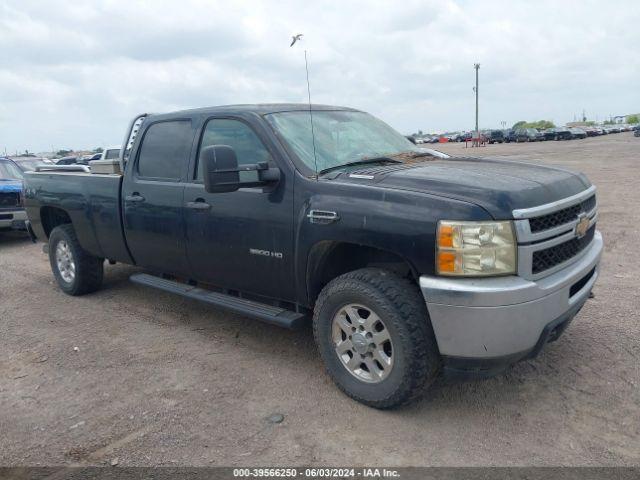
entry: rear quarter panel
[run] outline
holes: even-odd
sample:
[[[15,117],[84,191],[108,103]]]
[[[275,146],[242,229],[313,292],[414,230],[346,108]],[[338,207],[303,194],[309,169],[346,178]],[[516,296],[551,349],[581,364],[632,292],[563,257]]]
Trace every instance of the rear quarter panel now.
[[[83,248],[93,255],[128,263],[133,263],[127,249],[123,234],[120,201],[122,177],[117,175],[104,175],[76,173],[31,172],[25,175],[25,206],[28,217],[38,238],[42,240],[46,239],[45,229],[40,215],[44,207],[53,207],[61,209],[69,215],[79,241]]]

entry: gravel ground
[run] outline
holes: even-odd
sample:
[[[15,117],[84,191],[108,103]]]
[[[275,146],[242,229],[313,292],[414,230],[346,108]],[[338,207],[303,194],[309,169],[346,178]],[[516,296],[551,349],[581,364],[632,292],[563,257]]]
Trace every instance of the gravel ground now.
[[[521,363],[497,378],[473,383],[438,382],[419,403],[388,413],[367,408],[343,396],[325,375],[309,329],[293,333],[128,283],[128,278],[137,269],[122,265],[106,266],[105,287],[95,294],[76,298],[65,295],[55,286],[46,255],[20,234],[0,234],[0,465],[7,465],[199,465],[417,465],[640,465],[640,345],[640,297],[637,285],[640,260],[633,245],[640,244],[639,138],[627,133],[579,141],[495,145],[471,150],[473,154],[555,164],[584,171],[599,188],[600,224],[607,245],[599,281],[590,300],[562,338],[547,347],[536,360]],[[470,152],[459,145],[442,145],[442,150],[459,154]],[[282,423],[269,422],[269,416],[284,414]]]

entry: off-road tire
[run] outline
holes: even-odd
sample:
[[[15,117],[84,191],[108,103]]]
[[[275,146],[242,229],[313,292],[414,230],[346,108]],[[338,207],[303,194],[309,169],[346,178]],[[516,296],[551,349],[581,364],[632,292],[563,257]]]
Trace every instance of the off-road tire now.
[[[441,364],[441,359],[425,303],[417,284],[386,270],[374,268],[365,268],[341,275],[325,286],[315,304],[313,320],[314,337],[328,373],[340,389],[351,398],[374,408],[387,409],[407,404],[419,396],[437,377]],[[337,312],[346,305],[353,303],[360,304],[375,311],[389,331],[393,345],[394,363],[388,377],[378,383],[367,383],[357,378],[348,371],[337,355],[332,338],[332,321]]]
[[[62,291],[70,295],[77,296],[93,292],[99,289],[102,283],[103,277],[103,267],[104,259],[93,256],[84,250],[80,245],[72,225],[70,224],[64,224],[54,228],[51,233],[49,239],[49,254],[50,264],[55,278]],[[68,246],[75,264],[75,277],[70,281],[66,281],[62,276],[58,267],[56,257],[56,248],[61,241],[65,241]]]

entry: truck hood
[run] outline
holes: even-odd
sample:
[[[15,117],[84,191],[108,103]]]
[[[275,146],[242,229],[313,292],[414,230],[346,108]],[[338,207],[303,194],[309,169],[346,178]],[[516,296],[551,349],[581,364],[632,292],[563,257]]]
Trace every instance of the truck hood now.
[[[23,184],[21,180],[7,179],[0,179],[0,193],[4,193],[21,192],[23,188]]]
[[[353,178],[353,175],[374,176],[372,180],[377,186],[427,193],[477,204],[486,210],[496,219],[511,219],[513,209],[528,208],[556,201],[577,194],[590,186],[590,182],[584,175],[557,168],[503,160],[452,157],[448,159],[438,159],[411,165],[389,165],[385,167],[369,168],[362,168],[342,176],[361,183],[362,179]]]

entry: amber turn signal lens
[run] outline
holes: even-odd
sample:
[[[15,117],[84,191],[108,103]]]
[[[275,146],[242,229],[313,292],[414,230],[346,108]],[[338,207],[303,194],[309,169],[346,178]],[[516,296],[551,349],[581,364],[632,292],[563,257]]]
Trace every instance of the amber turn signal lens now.
[[[450,225],[440,225],[438,231],[438,248],[449,248],[453,247],[453,243],[454,227]]]
[[[438,252],[438,272],[454,272],[455,268],[456,254],[451,252]]]

